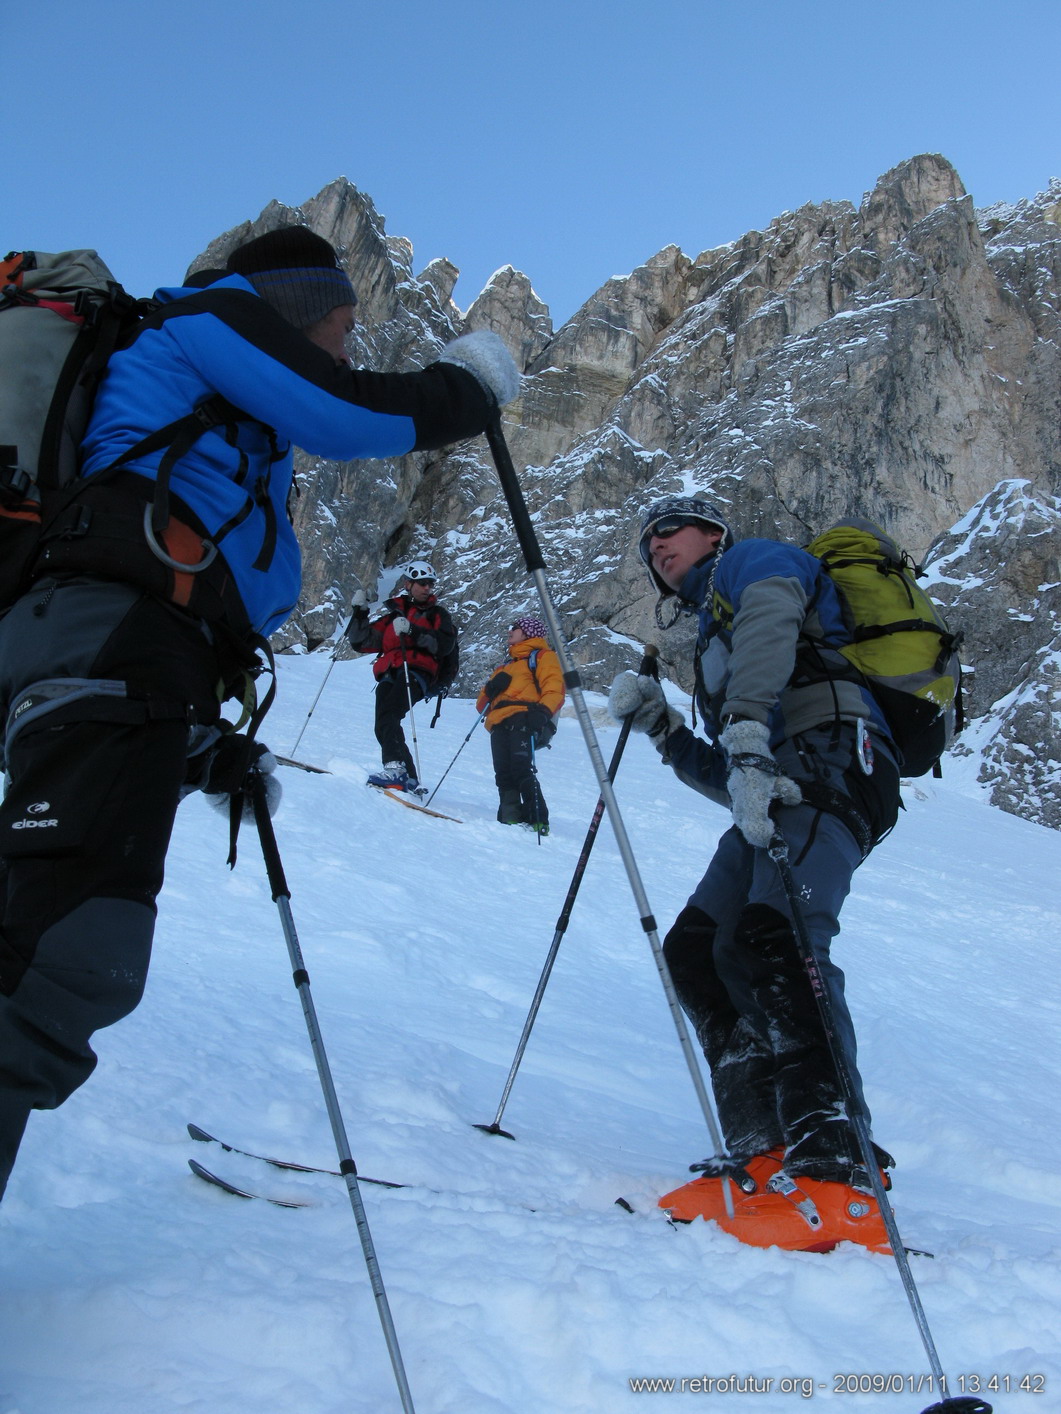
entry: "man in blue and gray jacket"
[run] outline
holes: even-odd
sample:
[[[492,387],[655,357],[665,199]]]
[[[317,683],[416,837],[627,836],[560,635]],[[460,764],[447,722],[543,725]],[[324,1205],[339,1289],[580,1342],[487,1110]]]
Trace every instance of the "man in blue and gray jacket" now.
[[[300,596],[300,551],[287,514],[294,446],[331,459],[382,458],[440,446],[478,434],[519,389],[516,366],[496,335],[483,330],[456,339],[419,373],[375,373],[350,368],[345,350],[357,299],[332,246],[303,226],[269,232],[235,250],[225,268],[157,293],[158,308],[110,358],[85,437],[77,491],[45,527],[31,589],[0,620],[0,718],[8,786],[0,816],[0,1192],[5,1185],[31,1109],[60,1105],[95,1067],[91,1033],[131,1012],[143,993],[166,851],[178,801],[190,784],[219,795],[238,787],[250,753],[218,730],[221,702],[241,692],[258,665],[252,645],[284,624]]]
[[[883,714],[865,684],[837,650],[849,640],[835,586],[817,558],[796,546],[760,539],[736,540],[721,510],[697,496],[675,496],[652,505],[642,519],[639,549],[656,591],[659,626],[670,627],[682,613],[699,616],[695,693],[707,740],[692,732],[652,678],[626,673],[612,685],[612,714],[646,733],[681,780],[732,811],[733,825],[722,837],[710,865],[665,939],[664,952],[677,992],[709,1061],[718,1112],[730,1159],[696,1166],[708,1174],[746,1173],[749,1160],[771,1156],[755,1172],[866,1189],[869,1183],[807,976],[796,947],[787,895],[766,849],[777,830],[784,837],[803,914],[853,1081],[860,1094],[853,1028],[844,997],[843,975],[829,955],[854,870],[895,823],[899,806],[899,769]]]

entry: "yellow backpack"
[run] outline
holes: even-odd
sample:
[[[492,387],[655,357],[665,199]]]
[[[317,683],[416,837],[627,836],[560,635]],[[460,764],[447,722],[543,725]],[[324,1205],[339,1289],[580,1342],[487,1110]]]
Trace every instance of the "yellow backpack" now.
[[[923,572],[879,526],[867,520],[852,518],[840,521],[821,533],[805,548],[819,558],[836,585],[852,642],[838,651],[860,672],[882,709],[902,758],[902,774],[915,777],[931,771],[940,776],[939,759],[961,728],[961,667],[957,651],[962,635],[949,630],[940,612],[916,582]]]

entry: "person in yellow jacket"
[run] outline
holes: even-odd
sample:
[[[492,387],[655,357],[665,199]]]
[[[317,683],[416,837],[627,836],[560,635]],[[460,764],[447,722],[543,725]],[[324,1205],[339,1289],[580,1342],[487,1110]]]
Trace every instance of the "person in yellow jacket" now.
[[[500,802],[496,819],[503,824],[526,824],[541,834],[549,834],[548,813],[536,772],[535,754],[555,733],[554,718],[566,700],[562,669],[556,652],[547,645],[547,626],[538,615],[526,614],[515,619],[508,632],[509,657],[495,669],[483,687],[476,702],[478,712],[486,711],[485,723],[490,736],[493,763]]]

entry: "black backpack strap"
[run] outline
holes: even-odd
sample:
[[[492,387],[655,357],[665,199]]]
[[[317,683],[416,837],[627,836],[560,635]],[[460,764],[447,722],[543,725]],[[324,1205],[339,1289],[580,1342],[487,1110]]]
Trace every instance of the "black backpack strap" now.
[[[276,694],[276,681],[275,658],[269,641],[263,635],[255,634],[246,641],[247,645],[263,655],[266,661],[262,668],[267,668],[270,674],[270,685],[263,699],[258,703],[252,675],[247,673],[248,695],[253,694],[254,706],[250,707],[245,699],[244,708],[247,715],[231,726],[234,732],[238,732],[244,721],[247,721],[243,751],[242,770],[238,772],[242,784],[240,789],[231,793],[229,820],[229,853],[226,861],[230,868],[234,868],[237,856],[237,840],[247,798],[245,783],[247,773],[254,758],[255,737],[261,724],[272,705]]]
[[[193,412],[171,422],[142,438],[106,467],[88,477],[78,477],[55,500],[42,520],[42,532],[47,531],[90,485],[99,485],[113,477],[135,459],[163,448],[169,449],[159,468],[159,480],[163,480],[163,467],[165,467],[162,502],[166,512],[159,527],[158,514],[159,499],[157,483],[151,525],[157,534],[169,521],[168,480],[173,467],[203,433],[225,422],[237,420],[246,416],[224,399],[219,396],[204,401]]]
[[[203,401],[190,413],[145,438],[122,455],[106,472],[122,466],[135,458],[149,453],[164,445],[167,449],[156,472],[151,524],[156,537],[162,534],[170,519],[169,485],[173,469],[204,433],[222,425],[248,420],[248,416],[219,394]]]
[[[154,300],[136,300],[118,284],[110,282],[106,295],[87,289],[79,291],[73,303],[74,313],[84,321],[65,360],[54,390],[43,429],[38,459],[38,483],[45,492],[58,489],[58,473],[67,409],[75,389],[80,385],[92,391],[102,378],[110,358],[124,338],[142,316],[158,307]]]

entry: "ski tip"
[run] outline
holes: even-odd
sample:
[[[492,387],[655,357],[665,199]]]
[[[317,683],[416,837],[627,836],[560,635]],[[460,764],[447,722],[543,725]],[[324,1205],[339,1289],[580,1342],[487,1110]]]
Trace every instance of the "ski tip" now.
[[[454,823],[463,823],[462,819],[441,812],[408,798],[409,793],[383,786],[377,786],[369,784],[375,790],[388,797],[407,808],[432,817],[450,821]]]
[[[292,1200],[261,1194],[240,1188],[207,1169],[193,1159],[187,1159],[188,1166],[192,1173],[205,1182],[220,1189],[226,1193],[247,1200],[259,1199],[277,1207],[288,1209],[298,1209],[311,1206],[308,1202]]]
[[[192,1139],[201,1142],[218,1142],[209,1133],[193,1123],[189,1122],[187,1126],[188,1133]]]
[[[289,757],[276,755],[275,759],[281,765],[296,768],[310,773],[321,774],[333,774],[328,769],[305,763]]]
[[[217,1187],[234,1196],[238,1196],[245,1199],[249,1199],[255,1196],[250,1193],[242,1190],[208,1170],[194,1159],[187,1159],[188,1166],[193,1174],[207,1183]]]
[[[636,1215],[636,1210],[630,1202],[621,1196],[614,1199],[614,1204],[618,1206],[628,1213]]]

